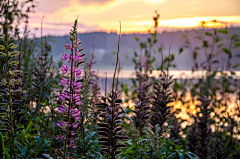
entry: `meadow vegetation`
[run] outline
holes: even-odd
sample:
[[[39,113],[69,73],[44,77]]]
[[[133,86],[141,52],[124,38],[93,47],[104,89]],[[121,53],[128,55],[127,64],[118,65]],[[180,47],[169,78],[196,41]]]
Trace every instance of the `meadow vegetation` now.
[[[121,82],[118,75],[122,71],[119,56],[121,41],[121,22],[118,41],[116,45],[114,73],[111,84],[111,90],[106,89],[107,85],[107,77],[100,77],[98,73],[92,69],[96,62],[93,50],[87,63],[82,45],[77,33],[78,17],[73,23],[73,27],[69,29],[69,42],[65,44],[66,54],[61,55],[62,60],[57,63],[53,61],[51,46],[46,38],[41,37],[40,45],[29,36],[28,21],[28,13],[33,11],[36,3],[32,0],[27,0],[22,4],[16,0],[1,0],[0,5],[0,32],[1,36],[0,47],[0,120],[0,158],[7,159],[30,159],[34,158],[59,159],[99,158],[106,159],[179,159],[189,158],[194,159],[235,159],[240,158],[240,83],[235,71],[239,69],[240,63],[232,64],[232,60],[240,57],[239,51],[240,43],[239,35],[229,33],[230,28],[214,28],[210,30],[204,26],[206,22],[202,23],[202,28],[195,31],[195,38],[202,43],[198,46],[189,38],[187,30],[182,36],[186,43],[178,50],[180,56],[186,48],[192,53],[189,59],[193,62],[192,73],[197,71],[202,72],[201,77],[183,78],[176,78],[168,72],[170,68],[177,68],[175,61],[175,55],[171,53],[171,48],[165,48],[164,44],[157,40],[157,30],[150,31],[148,41],[140,41],[138,37],[134,38],[139,44],[140,51],[133,52],[133,60],[136,78],[130,78],[131,85]],[[19,33],[18,26],[20,22],[25,24],[25,29],[23,33]],[[159,16],[157,12],[153,19],[157,28]],[[158,78],[152,75],[154,70],[160,71]],[[157,53],[161,58],[160,63],[155,63]],[[99,89],[101,80],[105,86],[104,90]],[[41,48],[39,52],[35,52],[38,44]],[[163,55],[167,49],[168,56]],[[220,55],[224,60],[219,60]],[[134,103],[132,107],[129,103]]]

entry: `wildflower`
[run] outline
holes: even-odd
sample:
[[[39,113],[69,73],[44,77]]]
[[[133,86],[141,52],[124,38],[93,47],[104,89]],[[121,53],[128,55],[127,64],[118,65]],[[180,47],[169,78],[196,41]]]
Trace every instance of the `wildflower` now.
[[[70,63],[72,58],[72,53],[69,57],[68,63]]]
[[[82,71],[81,68],[79,68],[76,70],[77,78],[80,78],[81,76]]]
[[[58,124],[57,122],[57,126],[62,127],[64,124],[60,121]]]
[[[65,74],[68,72],[68,68],[69,69],[67,65],[63,65],[61,68],[61,69],[64,75]]]
[[[62,58],[60,58],[64,61],[68,59],[69,58],[67,54],[64,54]]]
[[[77,128],[78,127],[78,123],[76,123],[72,125],[74,126],[72,127]]]
[[[68,50],[70,49],[70,45],[68,44],[64,44],[64,45],[67,51]]]
[[[61,83],[62,86],[64,86],[66,82],[66,79],[64,78],[62,78]]]
[[[75,67],[73,67],[72,72],[74,74],[76,72]]]
[[[80,56],[82,55],[74,57],[74,61],[77,62],[82,60],[84,58]]]

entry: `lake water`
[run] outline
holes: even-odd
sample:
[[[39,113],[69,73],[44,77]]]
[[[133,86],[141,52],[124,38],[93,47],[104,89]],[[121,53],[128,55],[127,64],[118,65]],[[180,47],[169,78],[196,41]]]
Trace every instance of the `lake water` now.
[[[206,71],[195,71],[193,74],[191,70],[170,70],[169,73],[169,75],[173,75],[173,78],[177,79],[182,78],[200,78],[206,74]],[[135,70],[121,70],[119,74],[119,78],[135,78]],[[109,78],[113,77],[114,71],[114,70],[92,70],[94,71],[98,71],[100,78],[101,76],[102,78],[107,71],[107,77]],[[154,70],[151,76],[158,77],[161,72],[161,71]],[[240,79],[240,71],[235,71],[235,75],[232,77],[235,78]],[[229,75],[232,74],[228,71],[223,72]],[[217,77],[219,77],[222,75],[219,73],[217,73]]]

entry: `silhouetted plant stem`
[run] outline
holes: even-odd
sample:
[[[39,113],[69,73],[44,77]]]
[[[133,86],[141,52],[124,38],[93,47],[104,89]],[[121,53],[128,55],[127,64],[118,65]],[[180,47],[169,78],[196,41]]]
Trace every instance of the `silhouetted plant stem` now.
[[[118,46],[117,57],[117,61],[115,65],[115,69],[113,78],[112,89],[112,94],[114,91],[114,84],[116,72],[117,67],[119,59],[119,49],[120,43],[121,29],[121,22],[119,22],[120,24],[120,28],[119,37]]]

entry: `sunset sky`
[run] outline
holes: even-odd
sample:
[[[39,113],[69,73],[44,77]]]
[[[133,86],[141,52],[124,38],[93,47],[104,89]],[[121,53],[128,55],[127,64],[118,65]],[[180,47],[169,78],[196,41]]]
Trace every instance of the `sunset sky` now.
[[[127,33],[145,31],[153,27],[154,24],[152,19],[155,14],[154,11],[157,10],[160,15],[159,27],[164,30],[172,30],[182,28],[193,28],[201,25],[200,21],[210,21],[214,19],[220,21],[229,22],[229,25],[240,26],[240,0],[38,0],[35,12],[30,15],[29,25],[31,29],[36,28],[40,28],[42,15],[44,15],[43,31],[45,35],[67,35],[75,19],[79,14],[79,32],[104,31],[115,31],[119,30],[119,20],[122,24],[122,32]],[[39,30],[35,32],[39,35]]]

